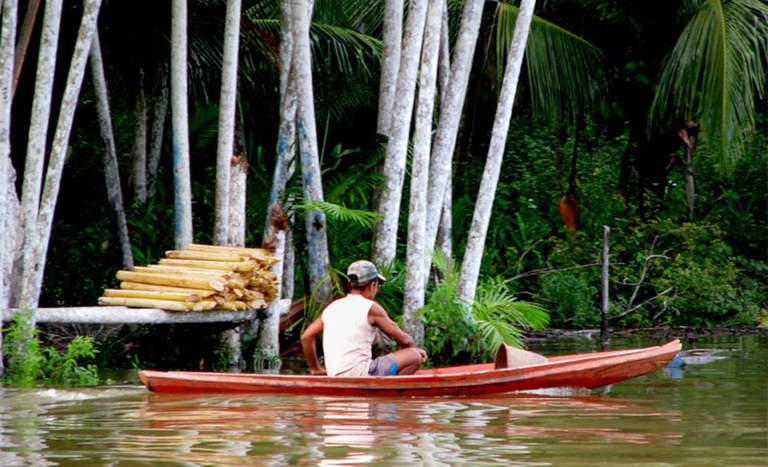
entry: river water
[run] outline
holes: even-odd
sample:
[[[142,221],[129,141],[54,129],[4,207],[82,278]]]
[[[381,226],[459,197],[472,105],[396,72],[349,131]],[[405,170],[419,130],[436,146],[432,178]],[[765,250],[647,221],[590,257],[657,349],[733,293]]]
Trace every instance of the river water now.
[[[439,465],[612,466],[768,466],[768,336],[751,335],[701,339],[684,343],[682,355],[687,364],[681,369],[667,369],[601,390],[579,394],[565,390],[538,394],[511,394],[488,397],[409,399],[380,399],[238,395],[171,395],[150,393],[140,386],[134,372],[125,384],[94,388],[58,389],[0,389],[0,466],[108,465],[112,466],[345,465]],[[595,350],[594,341],[569,339],[531,345],[531,349],[550,355]],[[613,338],[611,349],[659,344],[649,340]]]

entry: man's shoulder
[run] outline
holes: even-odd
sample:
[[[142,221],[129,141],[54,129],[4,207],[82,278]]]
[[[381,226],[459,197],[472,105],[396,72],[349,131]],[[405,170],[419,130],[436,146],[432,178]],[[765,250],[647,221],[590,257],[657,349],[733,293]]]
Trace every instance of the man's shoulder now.
[[[389,316],[385,309],[376,301],[371,301],[371,305],[368,311],[369,316],[376,317],[387,317]]]

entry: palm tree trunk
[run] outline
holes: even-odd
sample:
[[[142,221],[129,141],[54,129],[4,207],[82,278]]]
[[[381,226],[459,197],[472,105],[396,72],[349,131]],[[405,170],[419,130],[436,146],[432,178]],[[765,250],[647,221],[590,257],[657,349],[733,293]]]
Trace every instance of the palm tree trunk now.
[[[109,105],[107,86],[104,71],[99,35],[97,30],[94,35],[89,58],[101,138],[104,145],[104,169],[107,197],[109,204],[113,211],[117,225],[117,235],[120,242],[123,268],[129,270],[133,269],[134,264],[123,201],[114,134],[111,121],[111,113]]]
[[[484,0],[470,0],[465,3],[460,26],[454,49],[449,80],[441,99],[439,119],[432,150],[429,181],[427,218],[426,251],[430,252],[434,249],[440,217],[451,170],[451,162],[456,142],[457,133],[466,95],[472,62],[481,23]]]
[[[698,140],[698,135],[700,128],[698,123],[690,120],[686,120],[678,131],[679,136],[683,143],[685,150],[685,190],[690,214],[693,214],[695,210],[695,170],[693,159],[693,155],[696,149]]]
[[[266,317],[260,324],[260,329],[258,335],[257,353],[259,362],[254,362],[259,368],[263,369],[267,368],[277,370],[281,365],[280,356],[279,335],[280,317],[283,310],[284,302],[280,298],[282,293],[280,284],[278,281],[276,298],[271,302],[266,311]],[[274,232],[275,246],[273,253],[275,257],[280,258],[285,257],[286,238],[284,230],[279,230]],[[283,276],[283,262],[279,261],[270,268],[277,278]]]
[[[450,157],[443,204],[436,239],[436,246],[442,253],[445,258],[452,258],[452,180],[453,176],[452,171],[452,159]],[[439,107],[441,110],[443,106],[447,101],[445,95],[449,86],[451,64],[450,63],[450,53],[448,12],[446,7],[443,12],[440,48],[438,63],[438,87],[440,99]],[[431,260],[429,254],[432,252],[426,248],[426,231],[425,233],[425,252],[427,263],[426,269],[428,270]]]
[[[229,226],[226,244],[233,246],[245,246],[246,236],[246,200],[248,164],[245,155],[235,155],[231,167],[230,181],[229,218]]]
[[[171,62],[171,98],[173,137],[173,162],[175,205],[175,249],[184,249],[193,241],[191,176],[189,148],[187,74],[187,0],[172,0]]]
[[[392,113],[393,117],[390,127],[390,136],[387,142],[385,159],[383,169],[384,182],[377,209],[382,218],[375,223],[373,253],[374,262],[381,265],[390,263],[396,258],[397,232],[405,171],[405,167],[414,101],[414,97],[428,1],[424,0],[414,0],[410,4],[406,21],[401,60],[398,77],[395,101]]]
[[[296,80],[291,78],[292,61],[295,49],[293,41],[295,32],[292,17],[292,0],[282,0],[281,5],[280,73],[280,121],[276,151],[276,158],[273,181],[268,200],[267,206],[270,207],[277,203],[285,206],[284,193],[287,185],[295,172],[296,142],[296,115],[297,105]],[[293,296],[294,252],[292,241],[291,221],[285,233],[285,245],[283,261],[282,289],[284,294],[289,298]],[[273,234],[269,208],[268,207],[265,221],[264,236],[265,240]]]
[[[155,197],[160,158],[161,158],[163,138],[169,103],[169,90],[167,73],[167,66],[164,64],[159,67],[158,73],[159,77],[160,96],[158,96],[154,106],[147,165],[147,176],[148,182],[147,197],[151,199]]]
[[[26,58],[26,54],[31,37],[40,4],[40,0],[30,0],[27,6],[24,20],[20,32],[15,51],[15,59],[13,71],[13,84],[11,94],[11,102],[15,93],[24,63]],[[6,82],[12,82],[10,80]]]
[[[226,5],[225,25],[222,66],[222,80],[220,100],[216,174],[216,199],[215,214],[214,243],[218,245],[226,245],[229,235],[228,230],[230,225],[229,218],[230,209],[229,204],[231,188],[230,184],[233,158],[234,154],[234,141],[237,86],[237,76],[241,7],[241,0],[227,0]]]
[[[389,136],[397,85],[397,80],[401,58],[402,30],[404,11],[404,0],[386,0],[385,5],[383,23],[383,32],[380,85],[378,103],[377,134]]]
[[[242,117],[242,113],[238,111],[235,118],[236,125],[235,129],[234,142],[235,149],[231,169],[230,187],[229,218],[228,244],[234,246],[245,246],[246,238],[246,227],[247,223],[246,212],[247,175],[248,171],[244,123]]]
[[[62,0],[52,0],[46,2],[45,6],[39,51],[28,143],[27,145],[21,202],[23,250],[22,285],[20,304],[22,308],[33,309],[37,308],[37,297],[34,293],[35,275],[35,259],[34,255],[37,221],[46,149],[47,133],[51,108],[51,103],[62,6]],[[28,326],[30,334],[33,326]]]
[[[449,85],[451,65],[450,46],[448,15],[448,9],[444,7],[443,16],[441,23],[440,44],[438,62],[438,73],[437,77],[438,89],[440,100],[440,107],[442,107],[447,100],[445,97]]]
[[[53,216],[59,191],[73,121],[93,39],[97,26],[97,22],[102,0],[85,0],[83,7],[83,14],[80,27],[71,59],[67,81],[62,100],[45,178],[45,183],[36,224],[36,236],[28,239],[34,243],[33,254],[32,259],[33,274],[25,275],[23,286],[23,296],[30,308],[36,307],[40,296],[48,247],[53,221]]]
[[[488,152],[487,160],[480,186],[459,279],[457,290],[457,298],[467,303],[472,303],[475,295],[486,238],[501,167],[515,96],[531,21],[536,0],[522,0],[510,49],[508,54]]]
[[[142,203],[146,203],[147,197],[147,117],[144,84],[144,69],[140,68],[138,72],[136,99],[134,111],[134,140],[133,153],[132,176],[134,192],[134,200]]]
[[[292,0],[292,14],[294,37],[294,50],[293,63],[291,72],[296,81],[297,105],[297,124],[304,190],[304,196],[307,201],[323,201],[322,184],[316,128],[312,79],[310,40],[309,34],[310,20],[306,0]],[[313,291],[315,304],[324,304],[331,294],[331,284],[329,276],[329,260],[326,219],[322,211],[315,209],[307,212],[305,219],[308,249],[309,271],[309,288]]]
[[[403,323],[405,331],[409,333],[419,345],[423,344],[424,336],[423,320],[413,314],[424,306],[428,263],[424,262],[425,250],[426,219],[428,178],[433,116],[435,108],[435,97],[437,85],[437,62],[440,44],[442,15],[444,8],[444,0],[436,0],[429,3],[425,27],[423,48],[421,56],[420,76],[413,148],[407,242],[407,261],[403,307]]]
[[[264,240],[273,235],[270,219],[270,207],[277,203],[284,203],[283,197],[286,187],[295,170],[296,138],[296,111],[297,107],[295,79],[291,79],[292,60],[294,55],[292,9],[291,0],[282,0],[281,5],[280,74],[280,120],[276,150],[276,157],[273,181],[268,199],[264,231]]]
[[[15,41],[17,6],[17,0],[3,0],[1,10],[2,22],[0,26],[0,311],[8,308],[8,289],[6,283],[6,264],[13,264],[6,261],[6,250],[9,254],[13,250],[7,249],[6,221],[9,201],[9,191],[13,185],[8,183],[11,165],[10,156],[10,125],[12,94],[13,64],[13,49]],[[4,378],[3,351],[2,333],[0,333],[0,378]],[[2,316],[0,316],[0,328],[3,328]]]
[[[294,295],[295,261],[295,248],[293,244],[293,230],[289,228],[286,232],[286,243],[285,256],[283,261],[282,290],[282,297],[284,298],[293,299]],[[289,226],[294,223],[293,217],[289,217]]]
[[[441,211],[440,221],[437,233],[435,248],[438,249],[445,258],[452,258],[452,174],[447,178],[446,189],[444,196],[444,202]]]

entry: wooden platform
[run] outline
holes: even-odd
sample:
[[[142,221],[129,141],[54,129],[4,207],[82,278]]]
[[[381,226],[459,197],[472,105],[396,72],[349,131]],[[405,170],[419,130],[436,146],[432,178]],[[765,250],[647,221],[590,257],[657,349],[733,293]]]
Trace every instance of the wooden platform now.
[[[36,313],[36,323],[81,323],[104,324],[180,324],[237,322],[253,320],[257,318],[257,310],[237,311],[171,312],[159,309],[100,306],[87,307],[39,308]],[[16,309],[7,309],[3,311],[3,323],[11,322],[13,315],[20,311]]]

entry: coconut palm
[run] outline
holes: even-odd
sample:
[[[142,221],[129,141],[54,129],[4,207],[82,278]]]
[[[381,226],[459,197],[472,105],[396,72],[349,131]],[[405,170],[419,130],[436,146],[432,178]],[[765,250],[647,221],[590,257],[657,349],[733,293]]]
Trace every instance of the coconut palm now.
[[[691,130],[699,130],[706,147],[703,157],[727,176],[737,161],[746,154],[744,145],[754,128],[756,98],[764,98],[768,55],[765,38],[768,33],[768,4],[763,0],[682,0],[677,2],[661,2],[658,8],[649,8],[645,3],[589,1],[583,5],[587,24],[601,24],[590,35],[593,43],[603,48],[614,72],[610,83],[613,97],[614,119],[628,122],[630,136],[623,163],[620,185],[626,199],[631,172],[638,174],[641,189],[649,189],[663,195],[667,176],[681,147],[686,148],[686,174],[689,203],[694,202],[692,160],[695,143]]]
[[[768,3],[764,0],[689,0],[684,3],[683,14],[687,21],[671,51],[662,65],[649,116],[650,123],[668,122],[672,118],[700,122],[702,136],[707,142],[707,152],[724,174],[730,174],[737,160],[745,153],[744,148],[749,135],[754,130],[756,114],[756,95],[764,98],[768,79]]]

